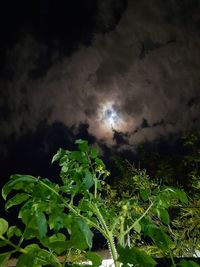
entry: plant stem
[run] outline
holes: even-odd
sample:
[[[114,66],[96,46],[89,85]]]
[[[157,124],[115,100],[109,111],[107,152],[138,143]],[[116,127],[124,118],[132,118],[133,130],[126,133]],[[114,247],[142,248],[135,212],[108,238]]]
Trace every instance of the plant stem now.
[[[107,240],[110,247],[111,252],[113,260],[114,260],[115,267],[119,267],[119,262],[117,262],[118,256],[114,242],[113,238],[112,233],[108,228],[103,217],[96,204],[93,205],[97,217],[99,220],[102,226],[102,228],[100,227],[89,219],[80,214],[76,209],[66,202],[64,198],[63,197],[59,195],[59,193],[49,186],[43,182],[41,181],[38,182],[47,188],[51,191],[55,193],[63,202],[66,207],[77,216],[81,218],[86,221],[89,225],[97,229]]]
[[[137,223],[139,223],[139,222],[148,212],[152,207],[154,203],[152,202],[145,212],[129,227],[124,233],[124,235],[126,235],[134,228]]]
[[[7,243],[7,244],[11,246],[16,250],[13,252],[20,252],[26,254],[27,254],[27,251],[24,249],[19,247],[13,243],[9,240],[4,237],[5,236],[0,235],[0,239],[1,239]]]
[[[170,257],[173,265],[171,266],[175,267],[176,265],[174,261],[174,260],[171,250],[169,250]]]
[[[122,246],[124,246],[124,219],[122,216],[120,219],[120,227],[119,240],[119,244]]]
[[[9,252],[11,253],[20,252],[24,254],[28,254],[28,251],[22,248],[17,245],[16,245],[9,240],[4,237],[5,236],[0,235],[0,239],[1,239],[6,242],[6,243],[14,248],[15,249]],[[36,256],[37,258],[43,261],[45,262],[43,263],[47,263],[48,262],[41,257],[40,256]],[[57,264],[60,266],[58,267],[62,267],[62,266],[58,261]]]
[[[96,215],[101,224],[103,229],[104,229],[104,234],[103,232],[104,238],[105,236],[108,242],[108,246],[109,245],[112,258],[113,258],[115,267],[119,267],[120,263],[117,261],[118,257],[118,256],[114,242],[112,234],[112,231],[109,231],[109,230],[103,217],[99,209],[95,203],[94,205],[94,209],[96,213]]]
[[[107,234],[103,231],[101,227],[100,227],[92,221],[89,219],[80,214],[75,208],[71,205],[67,203],[66,202],[64,198],[60,195],[59,194],[59,193],[42,181],[39,181],[40,185],[41,184],[57,195],[62,201],[66,208],[68,208],[72,213],[81,218],[88,224],[92,227],[93,227],[98,230],[101,234],[105,236],[105,238],[108,238]]]
[[[93,176],[94,182],[94,197],[96,200],[97,196],[97,179],[95,175],[93,173],[94,178]]]
[[[92,175],[94,183],[94,197],[96,200],[97,196],[97,186],[98,180],[96,176],[95,170],[94,169],[90,158],[87,152],[86,151],[86,156],[90,165],[92,171]]]

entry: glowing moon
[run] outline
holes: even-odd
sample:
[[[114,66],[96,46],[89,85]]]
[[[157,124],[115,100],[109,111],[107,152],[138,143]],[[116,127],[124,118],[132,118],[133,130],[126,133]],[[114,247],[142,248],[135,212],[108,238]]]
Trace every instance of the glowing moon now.
[[[115,109],[114,104],[115,103],[109,102],[102,104],[102,106],[99,113],[99,118],[102,125],[102,126],[108,130],[116,129],[116,130],[121,128],[122,120],[122,119],[120,116],[119,112]]]
[[[114,144],[115,140],[113,139],[113,135],[115,131],[122,133],[127,133],[130,129],[130,125],[132,125],[134,120],[134,118],[128,116],[122,112],[121,108],[121,104],[119,100],[117,98],[117,101],[110,100],[103,102],[99,103],[97,112],[96,117],[93,122],[94,123],[90,123],[90,129],[91,133],[95,135],[96,137],[100,139],[104,139],[110,144]]]
[[[116,111],[111,107],[112,108],[110,108],[106,110],[105,109],[104,119],[106,122],[112,126],[117,123],[118,119],[118,116]]]

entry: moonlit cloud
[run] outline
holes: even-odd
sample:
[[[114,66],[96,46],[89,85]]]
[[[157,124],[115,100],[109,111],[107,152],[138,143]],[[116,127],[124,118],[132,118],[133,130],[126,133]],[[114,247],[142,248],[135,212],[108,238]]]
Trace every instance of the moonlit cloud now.
[[[194,9],[190,11],[190,16],[183,18],[184,14],[179,5],[175,1],[159,2],[142,0],[138,2],[130,0],[127,8],[118,24],[110,31],[103,34],[95,34],[91,45],[87,47],[82,46],[70,56],[58,61],[56,54],[52,57],[50,66],[46,74],[36,79],[33,74],[40,68],[38,59],[46,47],[35,41],[33,36],[27,35],[20,43],[15,45],[8,53],[8,63],[6,68],[12,79],[3,79],[0,85],[2,89],[0,102],[1,110],[7,109],[6,118],[0,122],[1,136],[8,136],[14,133],[19,136],[30,130],[35,130],[41,121],[45,120],[50,124],[58,120],[69,127],[73,126],[78,127],[81,122],[89,124],[89,133],[112,145],[116,142],[112,135],[118,131],[125,137],[128,146],[132,147],[145,140],[154,140],[161,136],[166,136],[184,129],[197,128],[200,122],[199,116],[200,112],[200,77],[199,73],[200,65],[200,39],[198,29],[199,21]],[[107,16],[107,21],[112,21],[112,9]],[[106,112],[105,108],[115,116],[109,119],[109,114],[101,114]],[[144,119],[148,122],[148,127],[141,127]],[[112,103],[109,110],[108,103]],[[110,124],[106,122],[106,115]]]

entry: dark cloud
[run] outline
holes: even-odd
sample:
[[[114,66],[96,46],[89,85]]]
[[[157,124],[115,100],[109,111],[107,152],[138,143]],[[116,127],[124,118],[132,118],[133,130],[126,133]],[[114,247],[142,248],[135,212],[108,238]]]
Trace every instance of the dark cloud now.
[[[57,121],[65,125],[75,135],[79,130],[80,124],[87,125],[88,134],[97,138],[100,142],[104,141],[112,145],[119,143],[121,149],[127,149],[144,140],[153,140],[157,138],[181,131],[199,127],[200,101],[200,74],[200,38],[199,32],[200,18],[197,12],[199,6],[197,1],[139,1],[129,0],[126,8],[125,1],[98,1],[97,15],[98,23],[104,25],[104,32],[93,32],[90,43],[81,45],[71,54],[60,56],[59,51],[54,48],[53,52],[49,55],[47,46],[39,41],[33,34],[27,34],[17,43],[7,51],[7,62],[4,68],[4,75],[0,83],[1,90],[0,107],[1,115],[0,128],[2,139],[13,134],[19,137],[29,131],[36,131],[40,122],[45,120],[50,125]],[[110,104],[118,111],[120,119],[118,125],[111,126],[102,121],[102,111],[104,106]]]

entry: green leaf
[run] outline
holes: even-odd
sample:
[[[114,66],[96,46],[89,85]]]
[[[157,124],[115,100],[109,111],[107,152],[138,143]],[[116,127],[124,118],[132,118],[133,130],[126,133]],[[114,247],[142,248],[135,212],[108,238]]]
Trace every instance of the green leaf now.
[[[167,209],[168,207],[169,209],[170,203],[170,199],[168,195],[162,194],[164,195],[160,194],[162,195],[158,195],[159,201],[158,200],[158,205],[162,207]]]
[[[80,230],[84,236],[87,244],[89,248],[92,248],[93,234],[89,227],[83,220],[79,219],[78,220],[77,219]]]
[[[60,255],[67,252],[68,249],[70,249],[70,242],[68,241],[57,241],[49,243],[48,248],[49,248],[54,251],[58,254]]]
[[[0,219],[0,235],[2,236],[8,229],[8,223],[5,219],[1,218]]]
[[[102,263],[102,257],[96,253],[92,252],[87,252],[85,256],[87,257],[85,258],[89,260],[93,262],[92,263],[93,267],[99,267]]]
[[[186,193],[182,190],[177,189],[175,190],[178,197],[180,201],[184,204],[188,204],[188,199]]]
[[[17,262],[16,267],[40,267],[43,265],[39,264],[36,264],[35,261],[34,257],[29,254],[23,254],[21,255],[20,255]]]
[[[59,160],[60,158],[64,156],[65,152],[65,149],[64,151],[61,147],[53,157],[51,163],[55,163],[54,162]]]
[[[10,181],[4,185],[4,187],[2,189],[2,196],[6,201],[7,196],[11,191],[12,190],[17,190],[27,188],[29,186],[28,184],[37,182],[37,178],[34,177],[29,175],[14,175],[10,177]]]
[[[53,235],[49,238],[48,247],[49,248],[53,250],[58,254],[61,254],[65,252],[69,249],[69,243],[70,242],[66,241],[66,236],[64,234],[60,233]]]
[[[137,222],[136,224],[135,222],[134,229],[137,233],[139,233],[141,232],[141,226],[139,222]]]
[[[160,227],[151,227],[147,230],[146,231],[146,235],[148,235],[154,242],[157,246],[164,250],[169,250],[171,245],[173,244],[172,240],[171,240],[170,236],[167,235],[164,230]]]
[[[170,219],[169,214],[167,210],[162,208],[157,208],[156,210],[158,217],[161,221],[167,225],[170,223]]]
[[[84,152],[88,151],[89,146],[88,145],[88,141],[80,139],[79,139],[75,141],[75,144],[78,144],[78,146],[80,150],[80,151]]]
[[[90,200],[89,200],[85,198],[84,198],[80,201],[79,208],[82,210],[80,211],[87,212],[92,212]]]
[[[14,196],[14,197],[8,200],[5,206],[6,209],[8,209],[13,206],[15,205],[19,205],[25,201],[30,197],[30,195],[25,193],[21,193]]]
[[[133,266],[142,267],[152,267],[156,265],[156,263],[154,259],[146,253],[143,251],[138,250],[140,249],[134,248],[130,248],[128,247],[124,248],[120,246],[117,249],[119,256],[118,261],[119,261],[125,265],[128,266],[129,264],[133,264]]]
[[[94,159],[98,157],[98,150],[96,148],[92,148],[91,151],[90,155],[92,159],[93,158]]]
[[[58,259],[50,252],[44,249],[42,249],[36,244],[32,244],[30,245],[29,245],[24,248],[29,254],[33,256],[36,264],[38,264],[39,265],[34,265],[34,267],[43,265],[50,264],[57,267],[58,266],[60,266],[58,262]],[[21,267],[20,265],[19,267]]]
[[[26,251],[31,254],[37,253],[38,250],[40,250],[40,248],[38,244],[32,243],[34,244],[27,245],[25,248]]]
[[[14,236],[14,235],[18,237],[22,235],[22,233],[20,229],[16,226],[13,226],[9,227],[9,228],[7,232],[7,236],[9,240],[12,236]]]
[[[145,188],[141,189],[140,190],[140,195],[143,201],[147,201],[149,198],[150,190],[148,189],[143,189]]]
[[[71,152],[70,156],[69,154],[70,159],[77,161],[82,164],[83,163],[88,163],[88,161],[86,157],[82,151],[75,151]]]
[[[181,260],[179,264],[178,262],[178,266],[183,267],[199,267],[200,265],[195,262],[191,260],[185,261],[187,260]]]
[[[49,225],[50,230],[54,229],[57,232],[62,228],[64,227],[64,215],[58,210],[56,211],[55,211],[51,214],[49,216],[49,221],[48,219]]]
[[[68,165],[66,164],[68,163],[64,164],[63,163],[61,170],[62,173],[67,173],[69,169]]]
[[[7,263],[11,255],[12,254],[8,252],[6,253],[0,254],[0,267],[3,267],[7,266]]]
[[[36,220],[38,228],[39,234],[41,238],[46,236],[47,230],[47,221],[44,213],[40,211],[36,211]]]
[[[92,246],[92,239],[93,235],[91,231],[87,229],[90,228],[84,222],[79,219],[77,220],[72,221],[71,228],[71,234],[70,241],[71,247],[76,248],[74,249],[84,250]],[[79,223],[77,222],[80,221]],[[87,235],[88,233],[88,237]]]
[[[22,221],[24,224],[28,224],[31,219],[33,218],[33,214],[32,209],[34,203],[32,203],[34,202],[30,200],[26,202],[21,208],[19,212],[18,218],[22,219]]]
[[[84,183],[86,187],[86,189],[90,189],[94,184],[94,182],[93,177],[91,172],[87,169],[85,172],[85,176],[83,180]]]

